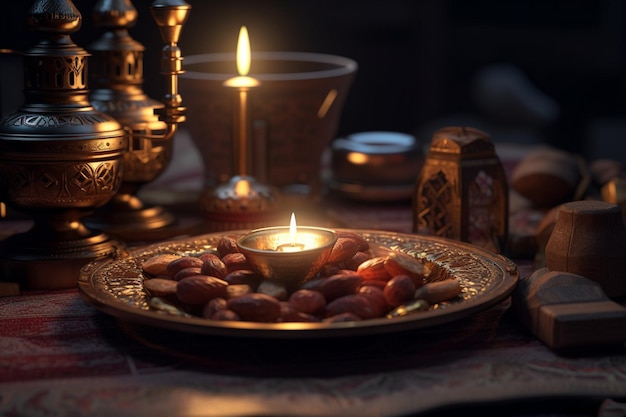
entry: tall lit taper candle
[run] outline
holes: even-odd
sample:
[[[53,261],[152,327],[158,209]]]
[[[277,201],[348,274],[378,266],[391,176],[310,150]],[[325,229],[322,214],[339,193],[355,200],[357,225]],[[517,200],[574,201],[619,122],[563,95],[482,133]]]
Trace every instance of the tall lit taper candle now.
[[[228,87],[233,87],[238,89],[238,109],[234,114],[234,126],[233,133],[234,145],[233,150],[235,175],[248,176],[251,169],[250,165],[251,147],[249,140],[249,132],[250,128],[248,118],[248,90],[261,84],[256,78],[248,76],[251,64],[251,50],[247,28],[242,26],[239,33],[236,55],[237,70],[239,75],[225,81],[224,85]]]

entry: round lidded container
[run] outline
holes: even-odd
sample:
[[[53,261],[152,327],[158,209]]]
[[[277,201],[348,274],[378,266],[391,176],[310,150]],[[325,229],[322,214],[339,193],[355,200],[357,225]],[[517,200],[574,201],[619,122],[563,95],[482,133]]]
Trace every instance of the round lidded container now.
[[[329,184],[331,189],[346,196],[363,200],[396,200],[410,197],[423,163],[423,152],[421,144],[413,135],[399,132],[385,131],[370,131],[351,134],[345,137],[335,139],[331,145],[331,165],[332,177]]]

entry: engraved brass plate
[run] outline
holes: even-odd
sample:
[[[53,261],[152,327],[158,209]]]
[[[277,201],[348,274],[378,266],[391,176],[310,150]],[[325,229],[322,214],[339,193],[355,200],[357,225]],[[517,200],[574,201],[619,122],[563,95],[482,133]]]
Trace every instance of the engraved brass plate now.
[[[78,283],[79,291],[83,299],[99,310],[117,318],[135,323],[186,332],[233,337],[284,338],[347,337],[357,335],[383,334],[429,327],[461,319],[500,303],[510,295],[518,282],[519,274],[516,265],[508,259],[467,243],[434,237],[370,230],[355,230],[374,245],[409,254],[423,260],[433,262],[461,281],[462,293],[458,300],[442,303],[431,310],[393,319],[381,318],[339,323],[262,323],[238,321],[215,321],[198,317],[173,315],[148,308],[148,297],[141,282],[144,278],[141,267],[143,261],[159,253],[195,254],[213,250],[223,233],[214,233],[160,243],[129,251],[127,255],[120,258],[89,263],[82,269]],[[234,231],[227,234],[238,234],[246,231]]]

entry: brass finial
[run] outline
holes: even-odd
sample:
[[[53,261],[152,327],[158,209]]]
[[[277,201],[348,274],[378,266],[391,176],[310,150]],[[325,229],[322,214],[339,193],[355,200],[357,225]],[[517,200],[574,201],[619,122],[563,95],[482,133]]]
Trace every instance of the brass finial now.
[[[163,42],[169,44],[174,44],[178,43],[182,27],[186,21],[191,10],[191,6],[183,0],[155,0],[150,7],[153,18],[159,28]]]
[[[32,4],[27,17],[27,24],[32,29],[42,32],[69,34],[80,29],[82,22],[82,18],[81,14],[71,1],[63,0],[51,0],[47,1],[37,1]]]
[[[96,27],[113,28],[131,28],[136,24],[138,13],[136,9],[130,0],[109,0],[105,1],[98,1],[94,7],[92,14],[93,21]]]

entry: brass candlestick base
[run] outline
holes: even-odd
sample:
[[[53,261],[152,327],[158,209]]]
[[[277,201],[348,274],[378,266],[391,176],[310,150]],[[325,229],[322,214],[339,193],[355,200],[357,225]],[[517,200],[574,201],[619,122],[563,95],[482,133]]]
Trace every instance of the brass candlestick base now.
[[[253,177],[236,175],[226,182],[205,193],[201,200],[202,205],[205,210],[208,231],[220,231],[250,229],[274,225],[279,221],[285,219],[284,211],[280,209],[278,193],[275,188],[261,183]]]

